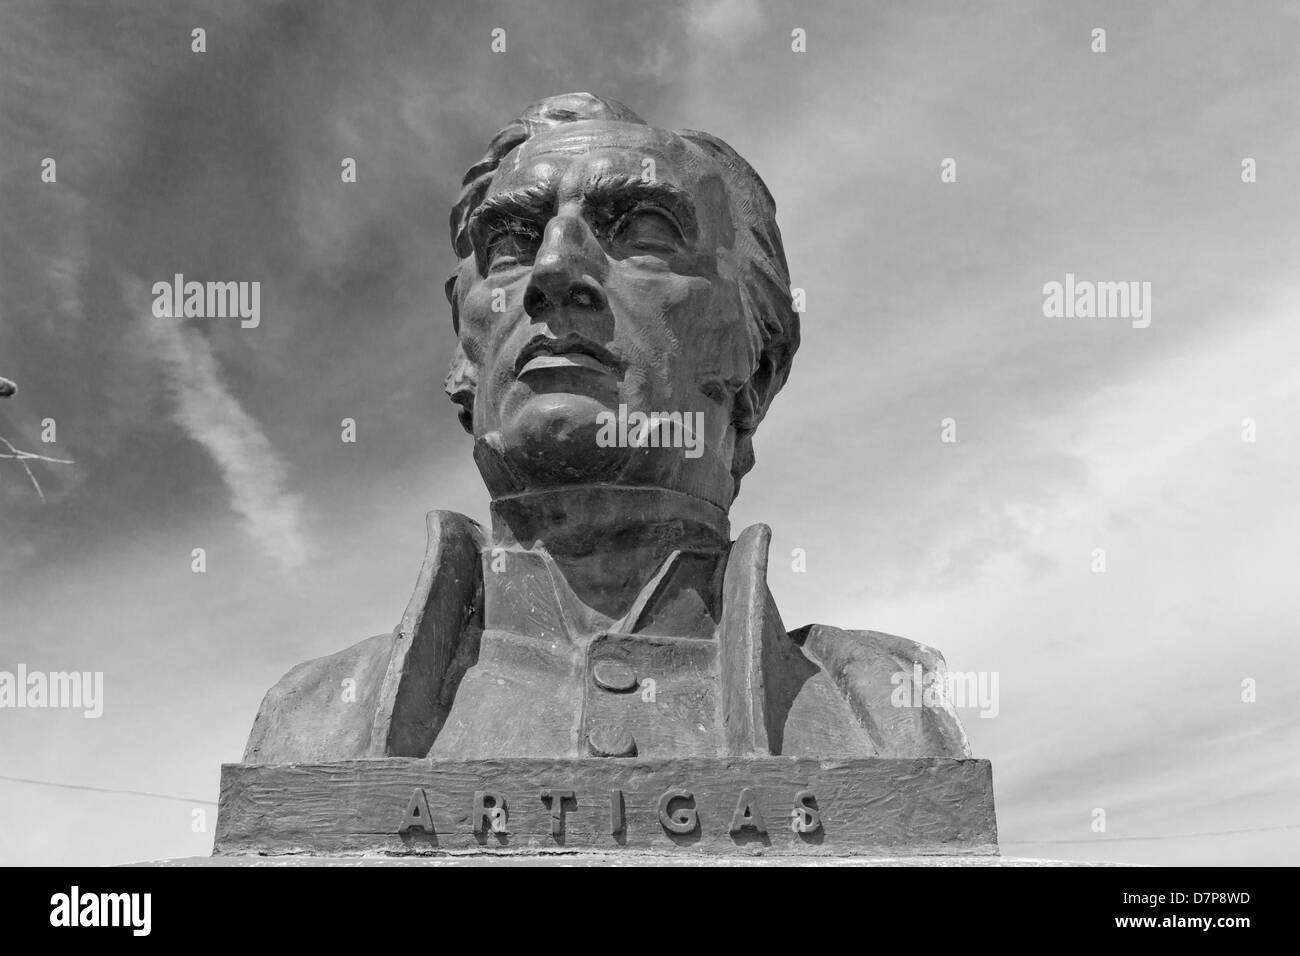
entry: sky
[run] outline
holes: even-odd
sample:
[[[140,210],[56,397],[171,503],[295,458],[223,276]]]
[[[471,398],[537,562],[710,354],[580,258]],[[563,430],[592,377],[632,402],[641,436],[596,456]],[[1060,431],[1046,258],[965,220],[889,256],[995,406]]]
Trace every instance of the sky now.
[[[1143,863],[1271,865],[1300,862],[1300,726],[1296,531],[1300,529],[1300,271],[1299,8],[1290,3],[927,3],[552,0],[478,3],[12,3],[0,7],[0,373],[20,386],[0,407],[0,434],[19,448],[75,464],[31,462],[44,502],[15,460],[0,460],[0,670],[103,671],[103,713],[0,708],[0,864],[106,864],[210,853],[221,762],[237,762],[262,695],[292,665],[393,629],[411,594],[424,550],[424,512],[441,507],[486,520],[487,499],[442,381],[455,341],[441,285],[455,264],[445,225],[463,173],[528,102],[583,90],[620,100],[656,126],[710,130],[746,156],[775,195],[793,285],[805,291],[802,341],[790,378],[755,437],[756,462],[732,511],[733,532],[760,520],[774,529],[769,583],[788,629],[815,622],[896,633],[941,649],[953,671],[997,676],[997,715],[959,710],[975,755],[991,759],[1004,855]],[[188,278],[261,282],[261,321],[154,318],[150,286],[179,272]],[[1044,316],[1044,284],[1078,279],[1151,283],[1151,320]],[[175,799],[35,785],[11,778],[164,795]],[[356,419],[357,442],[340,441],[341,419]],[[357,182],[341,182],[342,158],[356,159]],[[192,28],[206,30],[206,53],[191,51]],[[205,549],[206,573],[191,571],[193,548]],[[56,160],[56,182],[41,181],[44,158]],[[492,29],[505,29],[506,51],[492,52]]]

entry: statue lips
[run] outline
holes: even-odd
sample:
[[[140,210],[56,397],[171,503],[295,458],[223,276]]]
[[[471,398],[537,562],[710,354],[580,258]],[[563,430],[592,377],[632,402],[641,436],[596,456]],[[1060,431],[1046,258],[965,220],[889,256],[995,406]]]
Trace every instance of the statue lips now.
[[[547,369],[586,370],[615,378],[621,377],[624,366],[608,349],[594,341],[573,333],[557,337],[542,335],[532,339],[521,350],[515,365],[517,377],[521,378],[528,374]]]

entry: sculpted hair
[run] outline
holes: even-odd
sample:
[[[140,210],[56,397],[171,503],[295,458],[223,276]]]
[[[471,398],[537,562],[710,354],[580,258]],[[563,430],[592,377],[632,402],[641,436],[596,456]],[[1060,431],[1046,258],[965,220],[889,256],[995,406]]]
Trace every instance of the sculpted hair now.
[[[743,311],[760,340],[760,358],[748,381],[728,384],[736,390],[733,420],[737,437],[731,473],[738,493],[741,478],[755,464],[751,437],[787,378],[800,337],[798,316],[791,303],[789,275],[780,232],[775,219],[775,203],[765,184],[749,164],[725,142],[710,134],[691,129],[672,132],[718,168],[727,187],[732,222],[735,227],[739,291]],[[468,219],[485,197],[497,168],[507,155],[539,131],[570,122],[599,119],[648,126],[640,117],[618,102],[583,92],[550,97],[531,105],[492,139],[487,152],[464,176],[459,200],[452,209],[449,223],[453,248],[461,260],[474,254],[467,230]],[[445,384],[450,399],[458,405],[461,424],[471,433],[476,370],[458,344]],[[446,282],[446,293],[453,311],[453,324],[459,334],[459,309],[455,274]]]

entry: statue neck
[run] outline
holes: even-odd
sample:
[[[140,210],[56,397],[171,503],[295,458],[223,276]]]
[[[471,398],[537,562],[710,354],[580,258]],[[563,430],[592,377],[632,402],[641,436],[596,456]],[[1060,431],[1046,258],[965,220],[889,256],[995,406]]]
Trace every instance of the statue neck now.
[[[503,496],[491,502],[493,546],[545,551],[554,561],[570,588],[585,604],[612,617],[620,617],[667,558],[675,550],[721,554],[731,543],[727,512],[701,499],[664,489],[601,485],[581,485]]]

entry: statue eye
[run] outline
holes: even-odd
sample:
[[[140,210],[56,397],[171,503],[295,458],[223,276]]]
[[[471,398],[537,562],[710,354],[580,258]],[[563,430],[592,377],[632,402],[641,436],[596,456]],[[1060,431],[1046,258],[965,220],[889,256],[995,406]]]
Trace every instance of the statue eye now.
[[[513,223],[495,231],[489,236],[486,248],[486,259],[488,267],[525,264],[532,261],[540,244],[540,234],[533,227],[518,223]]]
[[[674,253],[681,247],[682,234],[675,221],[666,211],[653,207],[642,207],[633,210],[619,219],[611,233],[612,240],[620,247],[634,253]]]

